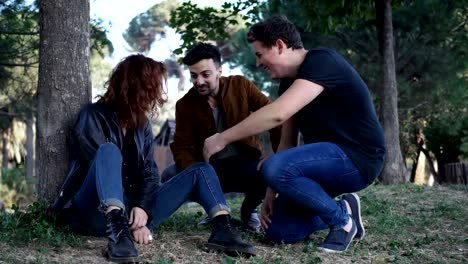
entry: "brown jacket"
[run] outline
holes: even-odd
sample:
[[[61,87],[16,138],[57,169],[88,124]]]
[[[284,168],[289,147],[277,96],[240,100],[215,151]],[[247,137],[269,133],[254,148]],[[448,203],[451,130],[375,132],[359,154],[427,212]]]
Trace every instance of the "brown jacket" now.
[[[192,87],[184,97],[177,101],[176,106],[176,127],[174,141],[171,145],[171,149],[176,164],[179,169],[185,169],[194,163],[204,161],[203,156],[203,148],[205,139],[218,132],[215,123],[212,110],[206,99],[202,96]],[[218,107],[227,128],[232,127],[244,119],[251,113],[266,105],[270,102],[266,96],[262,94],[256,86],[245,78],[241,76],[220,77],[220,85],[218,95]],[[254,136],[240,140],[244,157],[258,159],[261,155],[261,146],[258,137]],[[269,131],[273,149],[275,151],[279,143],[280,135],[280,126]]]

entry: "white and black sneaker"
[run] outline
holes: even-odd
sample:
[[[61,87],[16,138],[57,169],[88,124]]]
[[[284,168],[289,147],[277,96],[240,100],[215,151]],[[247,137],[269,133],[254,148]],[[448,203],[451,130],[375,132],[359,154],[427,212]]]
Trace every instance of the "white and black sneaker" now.
[[[323,251],[331,253],[341,253],[347,250],[352,241],[356,234],[357,230],[356,225],[351,218],[352,224],[352,229],[348,232],[342,228],[334,230],[330,230],[330,232],[326,238],[325,241],[320,244],[318,248]]]

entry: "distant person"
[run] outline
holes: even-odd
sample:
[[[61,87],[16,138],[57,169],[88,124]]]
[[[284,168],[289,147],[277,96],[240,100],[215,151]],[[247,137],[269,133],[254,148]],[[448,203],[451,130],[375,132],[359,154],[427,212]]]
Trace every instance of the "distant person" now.
[[[206,43],[199,43],[190,50],[183,59],[183,63],[187,65],[189,69],[193,86],[184,97],[179,100],[176,105],[176,127],[174,139],[171,148],[175,162],[175,167],[169,168],[168,179],[177,172],[185,170],[195,163],[203,161],[203,144],[205,139],[214,133],[221,132],[237,124],[253,112],[270,103],[269,99],[251,82],[242,76],[222,76],[221,55],[217,47]],[[263,155],[259,138],[253,135],[231,143],[222,151],[211,157],[210,162],[217,174],[224,192],[236,192],[245,194],[240,213],[243,226],[252,231],[260,231],[261,226],[256,209],[261,202],[265,194],[266,186],[261,173],[257,167]],[[270,130],[270,135],[274,149],[278,145],[280,134],[280,128]]]
[[[133,242],[146,244],[152,241],[151,229],[155,228],[171,215],[186,201],[190,199],[201,204],[209,216],[213,218],[214,226],[207,244],[208,249],[224,251],[230,253],[253,255],[255,251],[254,247],[242,241],[239,234],[231,225],[228,207],[215,172],[209,163],[194,164],[161,187],[156,163],[153,157],[154,144],[152,130],[147,115],[155,113],[164,103],[163,88],[166,77],[166,70],[163,64],[142,55],[131,55],[122,60],[113,71],[109,80],[107,92],[96,103],[85,105],[79,113],[72,131],[70,148],[71,158],[68,175],[54,204],[54,209],[58,212],[68,211],[69,216],[68,223],[74,231],[81,234],[108,237],[107,257],[110,261],[121,262],[137,262],[138,253]]]
[[[273,78],[281,80],[279,91],[280,97],[274,102],[258,110],[237,125],[207,139],[204,145],[204,155],[206,160],[232,142],[257,134],[282,124],[281,139],[277,154],[270,157],[263,165],[262,171],[269,187],[264,201],[261,219],[267,238],[275,242],[293,243],[304,239],[317,230],[330,229],[329,235],[319,246],[322,250],[333,252],[341,252],[346,250],[353,239],[362,239],[364,235],[359,197],[353,193],[363,189],[372,183],[381,171],[385,155],[385,144],[383,131],[378,121],[367,86],[353,67],[335,51],[324,48],[306,50],[303,46],[300,36],[294,25],[283,16],[276,16],[252,26],[247,35],[248,41],[252,44],[258,66],[265,69]],[[304,146],[297,146],[298,130],[303,134]],[[345,194],[342,199],[335,201],[334,197]]]

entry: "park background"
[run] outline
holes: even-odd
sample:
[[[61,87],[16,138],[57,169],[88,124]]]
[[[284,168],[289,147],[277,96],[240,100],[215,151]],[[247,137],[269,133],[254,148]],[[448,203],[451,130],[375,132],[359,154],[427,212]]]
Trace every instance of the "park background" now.
[[[104,91],[104,84],[113,66],[126,55],[139,52],[165,62],[169,70],[168,102],[153,121],[155,134],[159,133],[164,121],[174,118],[174,104],[190,87],[187,70],[179,60],[196,41],[208,41],[218,46],[224,58],[223,74],[243,74],[274,100],[278,83],[270,79],[266,73],[255,67],[255,58],[244,36],[250,24],[277,14],[285,15],[298,27],[306,48],[324,46],[336,49],[355,67],[369,86],[380,121],[385,131],[388,153],[384,169],[377,182],[362,194],[366,226],[370,229],[368,238],[340,257],[318,253],[314,248],[321,235],[298,245],[273,248],[263,245],[258,237],[247,236],[261,250],[258,257],[248,260],[240,260],[200,251],[208,232],[194,225],[201,216],[199,208],[184,208],[158,231],[160,236],[152,246],[141,247],[149,263],[211,262],[288,263],[355,262],[378,263],[466,263],[468,259],[467,195],[468,155],[468,71],[467,66],[468,0],[362,0],[350,1],[296,0],[286,1],[278,0],[200,1],[108,1],[104,0],[46,1],[1,0],[0,5],[0,129],[1,165],[0,188],[0,263],[21,262],[43,263],[54,262],[100,262],[100,257],[96,250],[102,242],[79,237],[69,237],[54,228],[45,215],[47,205],[56,194],[66,172],[68,152],[66,142],[70,124],[80,106]],[[232,208],[238,208],[238,200],[231,200]]]

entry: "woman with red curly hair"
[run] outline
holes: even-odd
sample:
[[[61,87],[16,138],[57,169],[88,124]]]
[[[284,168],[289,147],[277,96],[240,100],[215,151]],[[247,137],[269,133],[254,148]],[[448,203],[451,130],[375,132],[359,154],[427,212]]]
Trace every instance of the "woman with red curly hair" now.
[[[254,247],[242,241],[237,231],[231,227],[229,209],[227,205],[217,177],[212,167],[207,163],[195,164],[166,183],[161,186],[157,166],[153,158],[154,144],[152,130],[147,115],[154,115],[164,102],[164,89],[167,73],[163,64],[142,55],[132,55],[122,60],[113,71],[107,84],[108,89],[98,102],[86,105],[80,110],[71,134],[70,145],[71,158],[68,174],[59,194],[54,203],[54,208],[57,213],[68,216],[65,220],[75,232],[86,235],[107,236],[109,240],[106,255],[111,262],[137,262],[138,254],[133,242],[146,244],[152,241],[151,231],[178,209],[188,199],[199,202],[213,219],[214,224],[212,232],[207,244],[208,249],[251,255],[255,254]]]

